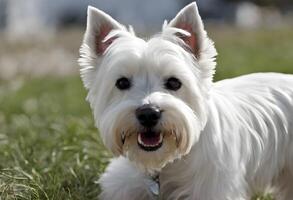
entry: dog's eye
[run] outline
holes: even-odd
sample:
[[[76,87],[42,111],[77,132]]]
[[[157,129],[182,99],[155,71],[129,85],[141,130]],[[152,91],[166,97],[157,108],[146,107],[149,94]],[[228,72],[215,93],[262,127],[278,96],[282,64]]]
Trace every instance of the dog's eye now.
[[[175,91],[179,89],[180,89],[182,84],[180,80],[174,77],[172,77],[168,78],[165,82],[165,84],[164,84],[166,89],[170,90],[174,90]]]
[[[131,86],[131,82],[128,78],[124,77],[120,78],[116,81],[116,84],[115,84],[118,89],[123,90],[129,89]]]

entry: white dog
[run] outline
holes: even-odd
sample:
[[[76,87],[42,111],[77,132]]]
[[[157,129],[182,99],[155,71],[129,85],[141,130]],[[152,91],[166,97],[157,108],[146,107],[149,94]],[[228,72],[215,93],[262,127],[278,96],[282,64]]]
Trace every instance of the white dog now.
[[[117,158],[113,159],[100,179],[102,191],[100,198],[106,200],[145,200],[158,198],[156,192],[163,200],[238,200],[249,199],[256,193],[260,193],[274,187],[278,199],[293,200],[293,76],[274,73],[263,73],[253,74],[213,83],[216,51],[212,42],[207,36],[195,2],[180,11],[176,17],[168,23],[164,23],[162,32],[147,40],[137,38],[131,27],[128,29],[100,10],[89,6],[87,27],[80,53],[81,76],[88,93],[87,99],[93,111],[95,121],[105,145]],[[157,176],[160,187],[152,180],[151,176]]]

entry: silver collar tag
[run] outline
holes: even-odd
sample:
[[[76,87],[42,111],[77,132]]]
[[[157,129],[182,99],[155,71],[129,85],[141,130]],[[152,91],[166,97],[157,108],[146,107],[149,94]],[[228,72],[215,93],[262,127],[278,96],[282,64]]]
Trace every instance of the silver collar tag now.
[[[150,177],[147,182],[148,187],[150,191],[153,195],[159,199],[160,189],[159,176],[158,174],[154,176],[150,176]]]

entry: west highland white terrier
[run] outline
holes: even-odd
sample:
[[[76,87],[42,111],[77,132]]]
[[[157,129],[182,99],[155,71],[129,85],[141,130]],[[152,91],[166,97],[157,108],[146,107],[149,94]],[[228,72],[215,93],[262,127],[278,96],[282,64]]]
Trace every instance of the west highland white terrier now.
[[[163,24],[162,32],[146,40],[136,37],[132,28],[123,26],[105,13],[93,7],[88,8],[87,26],[80,54],[81,77],[88,94],[87,98],[93,111],[95,122],[105,146],[116,156],[111,162],[99,180],[102,190],[100,198],[104,200],[147,200],[151,199],[178,200],[186,199],[195,200],[248,200],[256,193],[260,193],[274,187],[278,199],[293,200],[293,75],[270,73],[258,73],[216,82],[212,82],[216,64],[215,58],[217,54],[212,41],[208,38],[195,2],[180,11],[174,19]]]

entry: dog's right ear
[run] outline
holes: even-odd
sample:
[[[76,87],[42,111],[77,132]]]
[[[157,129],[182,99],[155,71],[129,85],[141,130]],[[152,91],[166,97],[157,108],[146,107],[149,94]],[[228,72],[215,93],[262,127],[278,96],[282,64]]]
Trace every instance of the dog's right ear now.
[[[106,37],[111,31],[116,30],[125,30],[125,27],[123,26],[115,20],[110,16],[102,11],[93,7],[89,6],[88,8],[87,15],[87,25],[85,34],[84,39],[84,43],[89,46],[94,53],[98,56],[101,56],[109,46],[116,38],[106,38]]]
[[[111,31],[126,31],[126,28],[115,20],[110,16],[102,11],[93,7],[89,6],[87,13],[87,23],[86,30],[84,36],[83,42],[80,49],[80,58],[78,61],[81,68],[80,71],[81,77],[83,81],[84,85],[89,90],[94,79],[96,67],[99,65],[104,54],[107,49],[114,41],[119,36],[115,35],[111,36]]]

